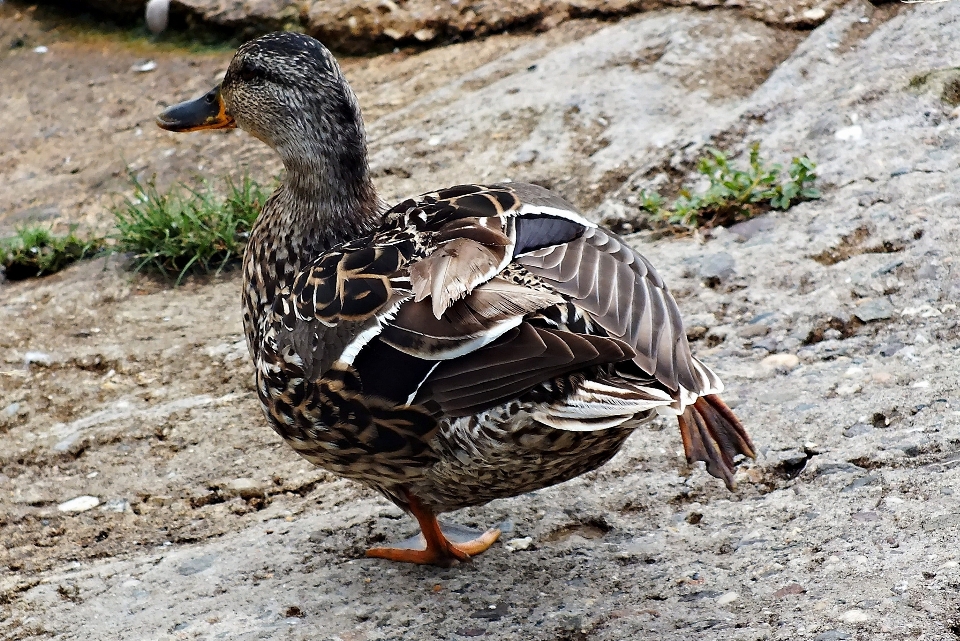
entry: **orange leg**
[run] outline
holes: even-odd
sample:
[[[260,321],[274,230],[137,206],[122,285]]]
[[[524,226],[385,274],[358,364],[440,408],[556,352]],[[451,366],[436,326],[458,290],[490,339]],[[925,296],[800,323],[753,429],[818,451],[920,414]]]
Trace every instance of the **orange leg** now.
[[[471,557],[487,550],[499,537],[501,533],[499,529],[490,529],[473,539],[453,543],[446,536],[432,511],[423,505],[415,496],[408,494],[407,498],[411,514],[418,520],[421,530],[421,537],[414,537],[422,540],[411,543],[405,542],[393,547],[377,547],[367,550],[366,556],[386,559],[395,561],[451,567],[459,562],[468,562]],[[414,547],[418,543],[422,546],[425,542],[425,547]]]

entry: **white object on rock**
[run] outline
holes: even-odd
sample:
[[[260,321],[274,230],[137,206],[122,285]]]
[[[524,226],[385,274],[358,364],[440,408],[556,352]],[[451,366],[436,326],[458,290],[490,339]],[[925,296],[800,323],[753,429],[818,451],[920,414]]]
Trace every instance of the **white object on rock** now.
[[[97,497],[88,495],[83,495],[70,500],[58,505],[57,509],[62,512],[71,513],[77,513],[86,511],[96,507],[101,503]]]
[[[145,13],[147,26],[152,33],[159,34],[163,32],[168,26],[170,0],[150,0],[147,4]]]
[[[738,599],[739,595],[737,592],[727,592],[717,598],[716,602],[718,606],[722,606],[727,605],[733,602]]]
[[[850,125],[852,126],[844,127],[836,131],[835,138],[842,141],[858,139],[862,137],[862,128],[858,125]]]
[[[510,540],[505,543],[504,546],[508,551],[512,552],[529,549],[532,545],[533,541],[532,537],[515,538]]]
[[[27,367],[32,364],[36,364],[47,367],[53,364],[53,359],[50,354],[38,351],[29,351],[24,354],[24,363]]]
[[[793,354],[785,353],[779,353],[768,356],[761,361],[761,366],[770,369],[781,371],[789,371],[799,366],[799,357]]]
[[[157,67],[156,61],[150,60],[140,64],[136,64],[131,67],[132,71],[143,73],[149,72],[155,70]]]
[[[859,609],[851,609],[840,614],[839,619],[847,623],[860,623],[868,621],[873,617],[868,613]]]
[[[48,47],[42,45],[34,48],[33,51],[38,54],[44,54],[48,52]]]
[[[820,7],[806,10],[802,13],[802,17],[806,20],[811,21],[819,21],[823,20],[826,16],[826,11],[822,8],[818,8]]]

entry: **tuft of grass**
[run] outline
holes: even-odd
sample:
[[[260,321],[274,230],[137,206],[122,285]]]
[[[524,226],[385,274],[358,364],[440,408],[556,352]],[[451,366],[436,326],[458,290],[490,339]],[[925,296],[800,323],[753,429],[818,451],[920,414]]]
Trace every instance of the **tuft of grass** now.
[[[667,206],[663,197],[658,193],[644,190],[640,194],[640,210],[647,212],[651,221],[689,228],[725,226],[746,220],[772,209],[788,209],[791,205],[804,200],[818,199],[821,193],[812,186],[817,177],[814,163],[806,156],[794,157],[785,175],[780,164],[767,165],[760,159],[760,143],[755,143],[750,147],[749,166],[741,170],[731,165],[725,153],[712,148],[698,161],[697,172],[709,179],[709,187],[703,193],[695,193],[688,187],[684,187],[671,205]]]
[[[81,239],[75,233],[75,228],[71,228],[67,235],[56,235],[48,228],[38,225],[30,225],[17,229],[14,236],[0,240],[0,263],[8,280],[20,280],[52,274],[81,259],[92,257],[103,249],[105,243],[103,238]]]
[[[131,173],[130,179],[134,187],[134,196],[112,210],[115,221],[115,251],[134,253],[136,271],[144,270],[158,273],[169,279],[175,279],[177,284],[189,273],[218,273],[241,258],[252,227],[270,192],[247,176],[237,183],[227,178],[225,198],[218,196],[207,182],[197,189],[176,186],[161,194],[152,179],[144,183]]]

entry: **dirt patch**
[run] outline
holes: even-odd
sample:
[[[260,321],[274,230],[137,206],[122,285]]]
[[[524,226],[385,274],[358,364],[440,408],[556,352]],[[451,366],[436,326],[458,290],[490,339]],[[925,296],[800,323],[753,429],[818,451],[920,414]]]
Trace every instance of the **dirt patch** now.
[[[780,29],[768,45],[761,48],[756,46],[755,37],[748,33],[737,33],[722,39],[716,37],[724,27],[720,22],[705,24],[691,34],[694,42],[709,38],[718,44],[718,50],[714,52],[715,64],[708,66],[702,66],[680,76],[681,84],[691,90],[706,89],[713,100],[725,100],[735,97],[746,97],[766,80],[770,72],[788,57],[807,35],[796,30]],[[723,34],[730,34],[725,29]]]
[[[868,242],[871,236],[870,228],[862,226],[843,236],[837,244],[809,257],[823,265],[833,265],[847,260],[854,256],[869,253],[877,254],[902,252],[908,241],[904,240],[880,240],[873,242]],[[924,235],[920,229],[913,233],[915,241]]]
[[[868,37],[886,22],[895,17],[906,7],[902,2],[890,2],[876,5],[864,0],[860,3],[864,14],[851,28],[847,30],[837,49],[838,53],[843,53],[849,50]]]

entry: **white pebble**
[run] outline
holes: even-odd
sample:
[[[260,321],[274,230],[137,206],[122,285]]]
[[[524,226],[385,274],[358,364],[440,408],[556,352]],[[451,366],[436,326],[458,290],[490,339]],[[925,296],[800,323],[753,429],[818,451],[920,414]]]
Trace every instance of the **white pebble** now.
[[[529,549],[532,545],[533,541],[532,537],[524,537],[520,538],[515,538],[508,541],[504,544],[505,549],[511,552]]]
[[[47,353],[36,351],[27,351],[24,356],[24,361],[25,365],[37,364],[45,366],[50,366],[53,361],[52,357]]]
[[[155,70],[157,66],[156,62],[152,60],[140,64],[132,65],[131,70],[136,72],[143,73],[149,72]]]
[[[100,504],[100,500],[96,496],[85,495],[74,498],[58,505],[57,509],[62,512],[71,513],[77,513],[86,511],[95,508]]]
[[[170,0],[149,0],[146,6],[146,22],[150,31],[155,34],[161,34],[168,26]]]
[[[718,597],[716,601],[717,605],[722,606],[730,604],[737,600],[740,595],[736,592],[728,592]]]
[[[849,623],[859,623],[868,621],[872,618],[870,614],[859,609],[852,609],[842,613],[839,617],[840,620]]]
[[[48,47],[44,46],[41,45],[34,48],[33,51],[38,54],[44,54],[48,52]]]
[[[782,371],[788,371],[796,368],[799,364],[799,357],[793,354],[785,353],[779,353],[766,356],[761,362],[761,366],[770,369]]]
[[[857,139],[861,138],[863,132],[861,127],[858,125],[851,125],[853,126],[844,127],[835,132],[835,138],[844,141]]]
[[[826,17],[826,11],[821,8],[812,8],[804,11],[802,15],[804,19],[811,21],[817,21],[821,20]]]

